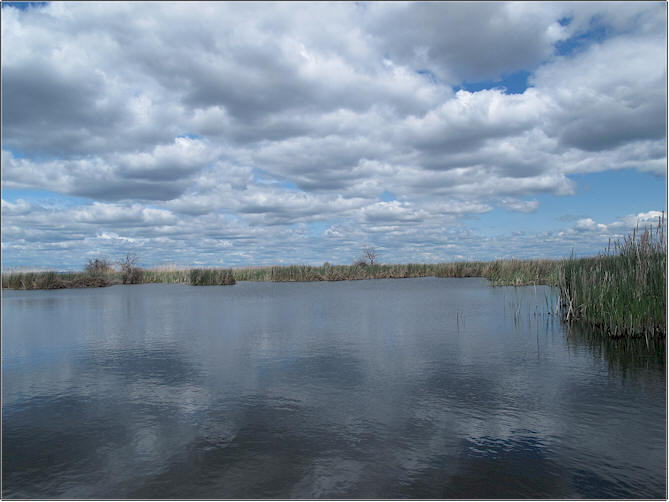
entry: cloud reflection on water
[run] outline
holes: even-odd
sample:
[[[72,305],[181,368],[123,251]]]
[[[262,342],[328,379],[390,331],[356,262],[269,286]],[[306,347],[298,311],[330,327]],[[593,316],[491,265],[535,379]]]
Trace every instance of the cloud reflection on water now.
[[[11,294],[3,298],[3,335],[9,331],[3,355],[16,363],[3,367],[3,497],[235,498],[546,497],[658,496],[664,489],[664,383],[661,368],[632,362],[644,359],[637,352],[623,373],[609,362],[619,353],[606,349],[604,359],[594,346],[565,335],[561,324],[534,320],[518,323],[504,314],[505,288],[488,288],[483,281],[453,281],[432,279],[331,284],[249,285],[239,289],[162,287],[114,288],[89,300],[102,312],[116,312],[98,340],[92,324],[77,322],[74,329],[64,330],[54,310],[40,318],[62,337],[50,343],[63,349],[47,364],[31,359],[34,351],[12,351],[23,310],[12,310]],[[42,340],[40,334],[26,329],[20,335],[30,350],[30,340]],[[457,327],[455,313],[459,308],[467,321]],[[527,288],[525,303],[533,302],[534,290]]]

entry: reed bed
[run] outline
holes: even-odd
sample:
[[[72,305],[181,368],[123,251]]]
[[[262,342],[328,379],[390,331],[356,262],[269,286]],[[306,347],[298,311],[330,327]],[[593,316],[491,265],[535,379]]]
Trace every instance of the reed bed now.
[[[559,267],[557,285],[559,289],[564,321],[577,321],[591,325],[612,337],[643,337],[647,338],[666,337],[666,287],[667,245],[664,234],[664,223],[663,218],[655,229],[647,228],[640,233],[636,230],[622,241],[615,243],[613,251],[609,248],[596,257],[564,260]]]
[[[124,281],[124,274],[118,271],[109,271],[100,273],[80,272],[56,272],[52,271],[36,272],[11,272],[2,275],[2,288],[23,290],[101,287],[123,284],[142,284],[157,283],[198,285],[229,285],[236,284],[231,269],[177,269],[171,270],[149,269],[140,269],[141,273],[136,276],[132,282]]]
[[[554,262],[546,260],[499,260],[492,262],[459,262],[432,264],[375,264],[333,265],[326,263],[320,266],[300,265],[255,267],[232,269],[204,268],[154,268],[141,270],[137,283],[166,283],[199,285],[222,284],[233,284],[237,281],[294,282],[387,279],[430,277],[486,277],[495,285],[513,285],[546,284],[551,266],[555,268]],[[123,283],[121,271],[92,272],[14,272],[2,275],[2,287],[13,289],[48,289],[119,284]]]
[[[236,282],[231,271],[226,269],[189,269],[189,284],[196,286],[223,285],[234,285]]]
[[[83,272],[64,272],[45,271],[43,272],[14,272],[2,275],[2,289],[20,289],[24,290],[41,289],[87,288],[88,287],[104,287],[113,284],[113,280],[110,276],[93,275]]]
[[[302,265],[240,268],[233,271],[236,281],[265,281],[294,282],[405,278],[432,277],[448,278],[481,277],[489,279],[493,285],[512,285],[557,284],[557,273],[560,260],[518,260],[512,259],[487,262],[478,261],[472,262],[458,262],[431,264],[422,264],[412,263],[408,264],[342,265],[330,265],[314,266]]]
[[[428,264],[383,264],[365,265],[360,263],[352,265],[335,265],[325,264],[321,266],[298,265],[240,268],[233,271],[236,280],[241,281],[309,282],[316,281],[360,280],[429,277],[485,277],[485,272],[489,264],[485,262],[458,262],[454,263]]]
[[[488,264],[488,267],[484,275],[493,285],[500,286],[551,285],[558,285],[560,266],[563,260],[550,260],[546,259],[536,260],[524,260],[510,259],[508,260],[497,260]]]
[[[190,278],[189,269],[171,269],[154,268],[150,269],[144,269],[143,280],[144,283],[154,283],[177,284],[189,284]]]

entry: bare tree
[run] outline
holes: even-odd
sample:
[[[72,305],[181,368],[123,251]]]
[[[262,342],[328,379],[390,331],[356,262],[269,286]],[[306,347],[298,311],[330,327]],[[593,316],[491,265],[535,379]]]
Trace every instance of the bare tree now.
[[[377,261],[377,253],[374,247],[365,247],[363,250],[363,259],[365,259],[369,264],[370,265],[375,265]]]
[[[136,266],[138,258],[134,253],[126,253],[125,257],[117,261],[118,265],[120,266],[123,284],[136,284],[141,282],[143,273],[142,269]]]
[[[360,267],[364,267],[369,265],[373,265],[377,264],[378,255],[376,251],[373,247],[366,246],[363,250],[362,255],[354,261],[354,265]]]

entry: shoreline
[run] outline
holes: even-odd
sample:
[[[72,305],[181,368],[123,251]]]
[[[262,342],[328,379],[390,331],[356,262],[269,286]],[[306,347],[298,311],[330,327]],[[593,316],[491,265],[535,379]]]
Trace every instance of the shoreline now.
[[[121,284],[186,284],[195,286],[234,285],[237,281],[250,282],[306,282],[416,278],[426,277],[445,278],[459,278],[476,277],[487,279],[492,287],[545,285],[558,288],[559,302],[556,309],[564,322],[583,323],[612,338],[664,338],[666,334],[666,247],[662,240],[644,239],[646,248],[639,248],[635,241],[628,241],[613,254],[601,254],[594,257],[551,260],[498,260],[487,262],[457,262],[434,264],[371,264],[309,266],[305,265],[254,267],[231,269],[214,268],[168,269],[134,269],[131,275],[113,269],[97,273],[85,272],[15,272],[2,275],[2,289],[22,290],[103,287]]]
[[[125,280],[120,270],[94,273],[84,271],[70,272],[43,271],[39,272],[8,272],[2,274],[2,289],[30,290],[35,289],[62,289],[100,287],[122,284],[175,283],[197,285],[233,285],[238,281],[261,282],[306,282],[418,278],[422,277],[455,278],[478,277],[490,280],[493,285],[505,286],[546,285],[556,284],[557,277],[555,273],[562,260],[520,260],[513,259],[485,262],[456,262],[432,264],[411,264],[337,265],[325,264],[320,266],[302,265],[260,266],[235,268],[196,268],[170,269],[156,268],[138,269],[132,280]]]

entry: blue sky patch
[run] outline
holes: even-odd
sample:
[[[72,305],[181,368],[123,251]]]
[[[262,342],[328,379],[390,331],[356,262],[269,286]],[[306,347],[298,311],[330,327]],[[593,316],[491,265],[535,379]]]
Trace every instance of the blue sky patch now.
[[[46,190],[30,189],[22,189],[2,188],[2,198],[9,202],[15,202],[20,199],[30,202],[38,203],[40,202],[55,203],[64,205],[83,205],[91,201],[85,198],[65,195]]]
[[[524,70],[520,70],[509,74],[503,75],[501,79],[497,80],[486,80],[475,82],[464,82],[459,86],[453,88],[455,92],[462,89],[470,92],[474,92],[497,88],[505,88],[505,94],[521,94],[529,87],[528,80],[530,72]]]
[[[608,32],[606,26],[600,24],[594,23],[587,32],[577,35],[563,41],[558,41],[555,45],[556,54],[560,56],[567,56],[581,52],[594,43],[601,43],[607,38]]]
[[[559,196],[551,194],[538,194],[534,197],[539,203],[536,213],[522,213],[498,208],[493,211],[481,215],[471,226],[485,235],[505,235],[515,230],[522,230],[528,233],[552,231],[558,231],[574,224],[577,219],[591,218],[597,222],[608,224],[629,215],[666,207],[666,178],[661,178],[648,173],[640,173],[634,170],[624,170],[574,175],[569,177],[577,184],[576,195]]]
[[[33,8],[40,8],[46,6],[49,2],[11,2],[2,1],[2,8],[8,7],[12,7],[21,10],[27,10]]]
[[[379,196],[380,199],[385,202],[390,202],[396,200],[396,195],[391,192],[387,190],[384,190]]]
[[[307,228],[310,235],[320,237],[331,224],[328,222],[317,221],[319,222],[311,222],[307,223]]]
[[[185,138],[194,139],[198,140],[203,139],[203,136],[198,135],[193,133],[185,133],[177,136],[177,138]]]

